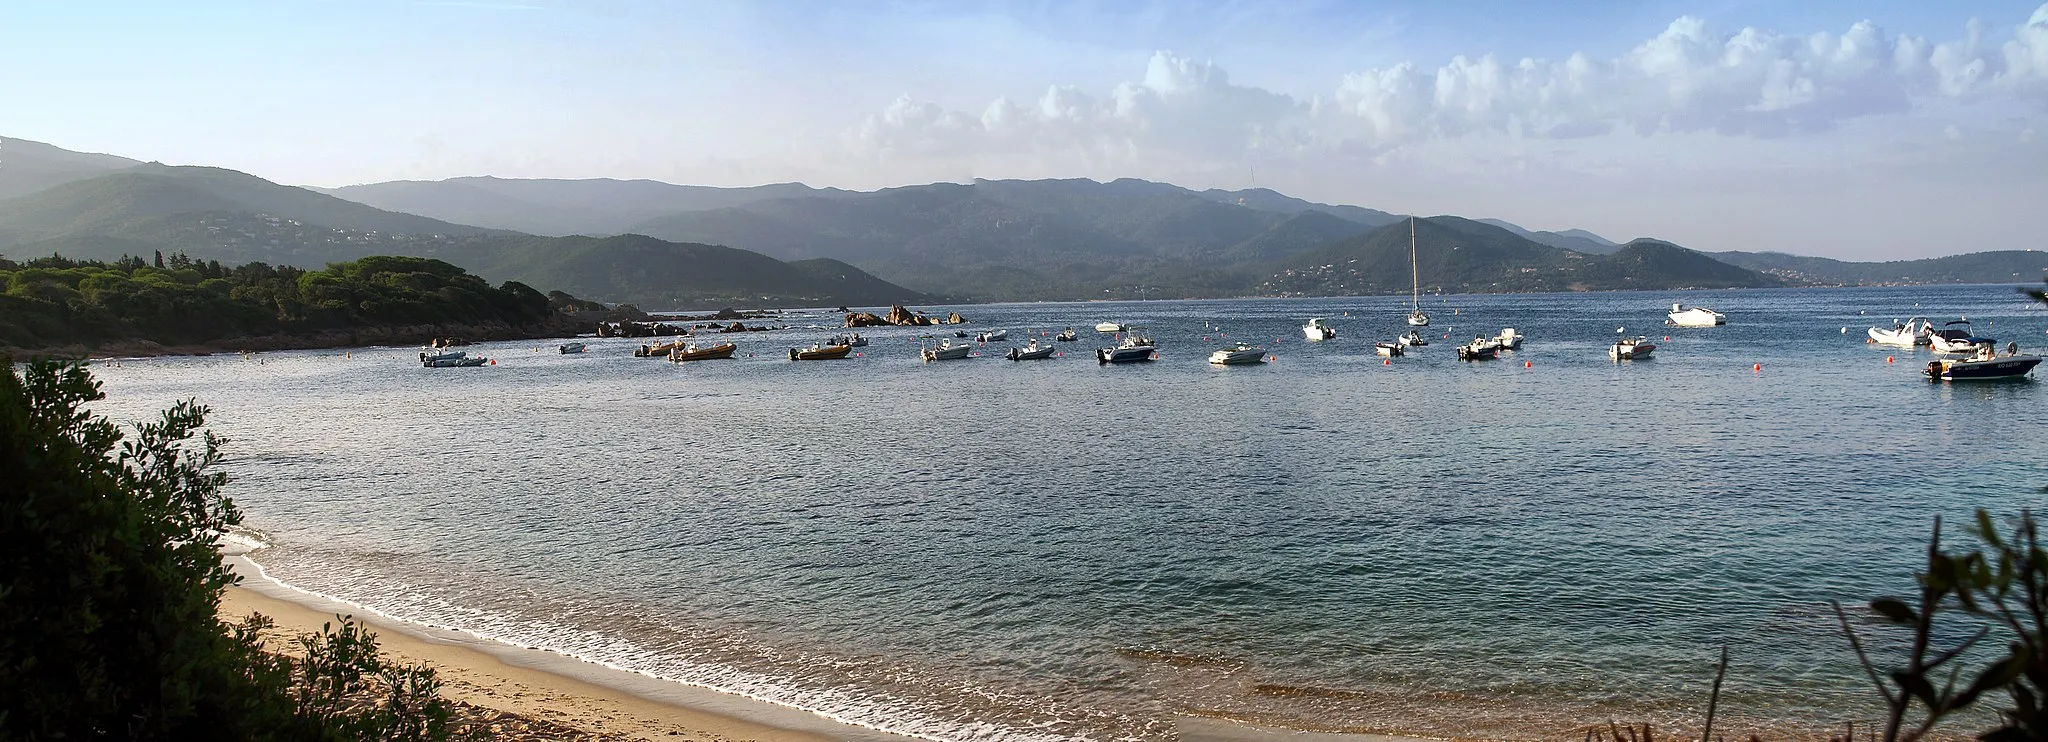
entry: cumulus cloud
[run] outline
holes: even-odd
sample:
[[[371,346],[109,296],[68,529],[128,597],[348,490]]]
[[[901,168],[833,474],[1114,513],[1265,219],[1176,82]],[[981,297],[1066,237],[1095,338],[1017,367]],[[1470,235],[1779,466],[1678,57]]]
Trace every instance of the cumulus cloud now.
[[[2014,100],[2033,105],[2048,103],[2048,5],[2041,6],[2006,40],[1987,40],[1982,24],[1972,22],[1961,39],[1940,42],[1888,32],[1866,21],[1839,33],[1783,34],[1751,27],[1723,34],[1699,18],[1683,17],[1615,59],[1596,59],[1581,53],[1559,60],[1459,56],[1434,69],[1409,63],[1347,74],[1327,93],[1304,100],[1231,81],[1221,67],[1162,52],[1152,55],[1141,80],[1122,83],[1100,96],[1056,84],[1030,104],[997,99],[976,116],[905,96],[866,121],[856,136],[872,151],[943,155],[1060,152],[1110,157],[1150,153],[1221,159],[1316,148],[1372,153],[1415,143],[1477,136],[1570,140],[1624,131],[1643,136],[1704,133],[1733,137],[1776,138],[1832,129],[1850,120],[1908,112],[1934,101]]]
[[[1226,71],[1211,63],[1159,52],[1152,56],[1141,80],[1118,84],[1105,96],[1094,96],[1071,86],[1053,85],[1034,101],[1025,104],[999,97],[976,116],[903,95],[885,110],[868,118],[857,134],[861,143],[874,150],[934,155],[1055,149],[1114,157],[1141,148],[1193,152],[1239,151],[1286,145],[1295,135],[1293,128],[1308,115],[1308,106],[1286,95],[1232,83]]]

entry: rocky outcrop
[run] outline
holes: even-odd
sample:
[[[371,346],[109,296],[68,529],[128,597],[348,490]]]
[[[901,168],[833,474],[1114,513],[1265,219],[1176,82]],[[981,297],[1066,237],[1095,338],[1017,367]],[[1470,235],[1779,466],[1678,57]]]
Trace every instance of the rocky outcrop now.
[[[919,326],[931,324],[928,319],[915,313],[902,305],[893,305],[884,320],[890,324],[897,326]]]
[[[927,326],[939,324],[957,324],[967,322],[956,311],[943,320],[935,319],[921,314],[900,305],[892,306],[887,316],[879,317],[871,313],[863,312],[848,312],[843,326],[850,328],[884,326]]]

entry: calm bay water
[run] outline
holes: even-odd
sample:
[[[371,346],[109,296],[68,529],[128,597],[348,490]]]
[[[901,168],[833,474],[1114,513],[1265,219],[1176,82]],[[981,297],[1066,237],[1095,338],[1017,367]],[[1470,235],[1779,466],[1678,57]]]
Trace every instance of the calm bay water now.
[[[1080,329],[1063,359],[1012,364],[993,346],[976,360],[922,365],[912,329],[877,330],[859,359],[791,364],[784,350],[832,334],[823,328],[737,336],[743,359],[678,365],[629,357],[638,341],[601,340],[579,357],[521,342],[479,346],[496,367],[421,370],[411,348],[158,359],[101,365],[110,415],[133,420],[182,397],[198,397],[231,443],[232,494],[274,546],[254,555],[276,578],[395,615],[741,692],[891,730],[945,739],[1164,739],[1189,714],[1311,730],[1552,739],[1612,718],[1683,726],[1700,716],[1719,645],[1733,652],[1724,709],[1741,729],[1813,730],[1876,714],[1823,602],[1905,591],[1932,516],[2039,506],[2048,436],[2043,384],[1929,385],[1916,374],[1928,352],[1866,346],[1863,328],[1916,314],[1971,317],[1980,332],[2036,348],[2048,343],[2048,315],[2008,286],[1438,297],[1434,345],[1383,366],[1370,343],[1402,333],[1405,301],[1389,298],[961,306],[972,331]],[[1158,363],[1101,368],[1090,358],[1100,320],[1142,324],[1162,343]],[[1512,326],[1531,339],[1495,362],[1455,362],[1453,342]],[[1277,361],[1260,367],[1213,368],[1203,361],[1224,335],[1269,344]],[[1615,365],[1603,351],[1619,325],[1656,337],[1656,359]],[[1711,330],[1660,327],[1670,301],[1712,305],[1731,323]],[[1297,328],[1309,316],[1328,316],[1341,338],[1305,344]]]

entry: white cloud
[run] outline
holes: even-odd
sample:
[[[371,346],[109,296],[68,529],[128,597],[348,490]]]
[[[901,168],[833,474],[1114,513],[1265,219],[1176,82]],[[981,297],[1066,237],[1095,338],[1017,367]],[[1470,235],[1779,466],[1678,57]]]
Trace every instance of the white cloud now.
[[[1561,61],[1459,56],[1433,69],[1406,63],[1347,74],[1326,94],[1303,99],[1231,82],[1223,68],[1161,51],[1152,56],[1140,81],[1120,83],[1102,97],[1057,84],[1028,106],[997,98],[978,117],[905,96],[866,121],[856,136],[867,151],[882,155],[1011,156],[1037,153],[1113,159],[1224,162],[1268,155],[1326,151],[1375,156],[1392,148],[1482,135],[1563,140],[1626,132],[1645,137],[1697,133],[1748,138],[1777,138],[1833,129],[1850,120],[1911,112],[1932,103],[1972,104],[1990,99],[2035,107],[2048,102],[2048,5],[2041,6],[2008,40],[1986,40],[1983,25],[1972,21],[1962,39],[1942,42],[1889,33],[1866,21],[1841,32],[1791,35],[1753,28],[1721,34],[1699,18],[1683,17],[1615,59],[1575,54]]]

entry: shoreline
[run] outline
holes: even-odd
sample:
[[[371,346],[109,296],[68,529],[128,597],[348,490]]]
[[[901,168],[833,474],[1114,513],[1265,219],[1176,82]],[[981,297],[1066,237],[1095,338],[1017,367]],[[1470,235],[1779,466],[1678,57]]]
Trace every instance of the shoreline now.
[[[518,646],[452,629],[415,623],[276,581],[243,553],[222,555],[243,581],[225,590],[217,615],[230,622],[258,612],[276,622],[268,637],[272,650],[287,650],[291,636],[318,630],[344,613],[375,632],[381,654],[397,662],[429,664],[443,683],[441,695],[450,701],[574,730],[606,739],[661,740],[683,739],[710,742],[899,742],[921,738],[845,723],[798,708],[595,663],[549,650]],[[1178,740],[1192,742],[1442,742],[1435,738],[1394,734],[1317,732],[1270,727],[1202,716],[1182,715],[1174,719]]]
[[[270,647],[281,650],[293,635],[316,630],[345,613],[376,632],[381,653],[397,662],[429,664],[444,683],[441,696],[460,703],[567,727],[609,739],[663,740],[686,739],[713,742],[824,742],[831,740],[890,742],[911,738],[846,724],[797,709],[606,666],[546,650],[521,647],[452,630],[413,623],[293,587],[270,578],[245,557],[231,556],[227,561],[244,580],[224,592],[218,614],[230,622],[257,611],[276,622]]]

